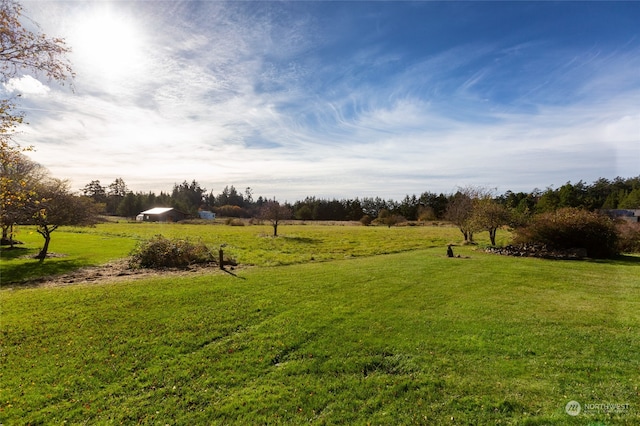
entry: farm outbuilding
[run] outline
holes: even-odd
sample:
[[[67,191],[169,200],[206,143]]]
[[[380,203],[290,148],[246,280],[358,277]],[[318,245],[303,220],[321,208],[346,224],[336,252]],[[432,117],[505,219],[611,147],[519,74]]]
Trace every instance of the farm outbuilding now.
[[[140,221],[157,222],[176,222],[185,219],[187,215],[180,211],[173,208],[160,207],[156,207],[149,210],[144,211],[137,215],[136,220]]]
[[[201,210],[198,212],[200,219],[209,220],[214,220],[216,217],[215,213],[214,213],[210,211]]]

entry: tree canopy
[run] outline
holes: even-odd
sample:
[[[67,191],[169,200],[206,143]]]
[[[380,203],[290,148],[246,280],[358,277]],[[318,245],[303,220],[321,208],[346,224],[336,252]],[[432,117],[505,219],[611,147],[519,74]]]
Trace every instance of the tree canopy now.
[[[56,179],[50,179],[38,184],[36,191],[38,199],[31,203],[27,209],[31,214],[30,223],[36,225],[38,233],[42,235],[45,241],[43,247],[37,257],[42,261],[46,258],[52,233],[60,226],[67,225],[91,225],[96,223],[97,212],[95,203],[88,197],[74,195],[69,189],[70,185],[67,181]]]
[[[71,79],[74,75],[71,64],[67,58],[70,49],[63,38],[55,37],[50,37],[40,32],[38,24],[24,15],[22,6],[15,0],[0,0],[0,74],[4,82],[22,73],[33,73],[37,75],[42,75],[51,80],[55,80],[61,83]]]
[[[72,67],[66,56],[70,51],[63,39],[49,36],[40,32],[37,24],[24,15],[22,6],[14,0],[0,0],[0,81],[6,83],[16,76],[29,73],[62,83],[73,78]],[[24,220],[25,214],[29,206],[36,198],[35,186],[40,177],[39,167],[24,156],[24,152],[31,150],[31,147],[22,147],[14,140],[15,132],[23,122],[24,115],[17,107],[15,98],[0,99],[0,206],[2,210],[0,217],[4,240],[9,237],[8,231],[17,221]]]
[[[48,171],[16,149],[3,149],[0,153],[0,223],[2,227],[2,241],[6,244],[13,244],[13,236],[11,231],[15,223],[23,222],[29,219],[29,207],[37,198],[36,188],[38,184],[46,175]]]

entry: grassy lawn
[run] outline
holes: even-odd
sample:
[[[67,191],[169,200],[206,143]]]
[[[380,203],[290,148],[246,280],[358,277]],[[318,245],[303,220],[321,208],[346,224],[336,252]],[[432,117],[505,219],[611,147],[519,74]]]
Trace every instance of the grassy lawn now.
[[[459,241],[456,229],[428,227],[384,228],[307,226],[282,227],[282,238],[267,238],[269,227],[215,227],[215,237],[201,235],[208,244],[227,242],[239,261],[262,266],[238,271],[239,278],[226,274],[149,278],[137,281],[62,287],[1,290],[0,337],[0,423],[7,424],[270,424],[625,424],[640,424],[640,257],[629,257],[614,261],[556,261],[488,255],[464,246],[455,248],[464,258],[446,259],[443,243]],[[151,227],[136,227],[138,234],[115,224],[78,234],[67,230],[70,240],[121,240],[121,252],[105,248],[105,254],[88,254],[83,263],[90,264],[125,255],[138,238],[159,233]],[[575,418],[565,413],[565,405],[572,399],[581,403],[584,410]],[[175,225],[167,228],[185,237],[208,232]],[[20,261],[3,256],[3,281],[6,267]],[[601,404],[621,404],[617,413]]]
[[[92,228],[63,227],[53,233],[50,252],[61,256],[48,259],[41,264],[34,260],[24,260],[25,255],[36,255],[43,242],[42,237],[29,227],[20,227],[17,238],[25,244],[16,250],[1,250],[2,280],[3,284],[68,272],[83,266],[99,265],[115,259],[126,257],[138,241],[160,234],[170,238],[187,238],[194,241],[202,241],[216,252],[221,245],[225,243],[225,252],[243,265],[272,266],[326,261],[409,251],[431,247],[441,247],[444,253],[446,244],[460,241],[462,235],[456,228],[443,226],[385,227],[307,225],[280,225],[278,238],[272,238],[272,229],[269,225],[249,226],[202,225],[146,223],[104,223]],[[488,244],[488,237],[484,233],[479,235],[478,243]],[[509,235],[506,231],[499,235],[499,240],[508,241]]]

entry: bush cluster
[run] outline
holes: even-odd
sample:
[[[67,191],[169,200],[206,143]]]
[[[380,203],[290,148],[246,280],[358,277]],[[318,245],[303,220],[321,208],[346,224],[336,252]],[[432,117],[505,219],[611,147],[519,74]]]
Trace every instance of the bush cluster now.
[[[360,220],[360,222],[363,226],[367,226],[371,225],[373,219],[368,215],[364,215]]]
[[[619,235],[619,251],[622,253],[640,253],[640,223],[620,222],[617,227]]]
[[[193,243],[186,239],[169,239],[161,235],[156,235],[150,239],[139,243],[130,255],[130,266],[134,267],[151,268],[185,268],[191,265],[213,262],[214,256],[207,246],[203,243]]]
[[[553,249],[565,249],[582,248],[586,249],[588,258],[607,258],[615,256],[619,252],[618,241],[618,235],[615,224],[610,218],[597,213],[575,208],[563,208],[552,212],[536,215],[527,226],[516,230],[515,243],[525,243],[544,244]]]
[[[251,214],[245,209],[241,207],[233,205],[224,205],[219,207],[215,207],[213,210],[217,216],[222,217],[245,218],[250,218]]]

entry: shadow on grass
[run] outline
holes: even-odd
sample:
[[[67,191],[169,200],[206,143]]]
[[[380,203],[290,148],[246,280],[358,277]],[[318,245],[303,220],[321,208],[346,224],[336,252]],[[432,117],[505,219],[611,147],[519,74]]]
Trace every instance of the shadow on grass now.
[[[2,278],[0,286],[3,287],[10,285],[14,287],[23,285],[26,286],[33,284],[33,282],[53,276],[72,272],[89,264],[81,259],[57,259],[46,259],[43,263],[36,260],[16,265],[3,265]]]
[[[221,268],[222,271],[237,278],[244,280],[247,278],[239,276],[235,273],[231,271],[226,269],[227,268]]]
[[[626,266],[640,266],[640,255],[619,255],[614,258],[610,259],[586,259],[588,262],[604,264]]]
[[[0,258],[3,260],[12,260],[20,257],[29,255],[33,253],[35,255],[38,251],[37,249],[24,247],[17,245],[13,247],[7,246],[2,246],[0,253]]]
[[[293,236],[288,236],[284,235],[280,238],[294,242],[310,244],[320,243],[321,241],[320,239],[314,238],[305,237]]]

